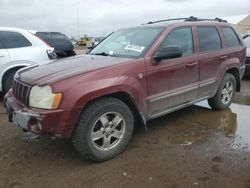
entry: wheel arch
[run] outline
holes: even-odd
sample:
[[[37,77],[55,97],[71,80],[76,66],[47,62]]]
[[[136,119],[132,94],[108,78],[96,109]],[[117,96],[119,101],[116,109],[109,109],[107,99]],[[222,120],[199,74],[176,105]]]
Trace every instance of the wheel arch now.
[[[147,119],[145,114],[144,113],[140,111],[139,107],[137,106],[135,101],[130,93],[125,91],[120,91],[116,92],[100,96],[97,97],[92,99],[89,101],[84,105],[83,109],[87,107],[86,106],[97,100],[101,98],[108,97],[115,98],[120,100],[126,104],[131,110],[134,116],[135,120],[140,122],[141,123],[146,124],[146,119]]]
[[[241,87],[240,76],[239,69],[235,67],[229,69],[225,72],[228,73],[232,74],[235,78],[236,80],[236,92],[240,92]]]
[[[131,109],[133,116],[134,114],[134,119],[136,123],[140,123],[144,125],[146,129],[146,123],[147,119],[146,114],[143,113],[136,103],[132,96],[128,92],[124,91],[118,91],[116,92],[115,92],[99,96],[93,98],[83,105],[80,112],[72,114],[76,118],[73,124],[71,124],[70,134],[69,132],[68,135],[70,137],[73,135],[76,128],[77,122],[79,122],[79,120],[86,107],[96,101],[102,98],[109,97],[118,99],[125,103]],[[64,129],[63,131],[65,131]]]
[[[31,64],[17,64],[19,65],[15,65],[5,68],[2,72],[0,76],[1,83],[0,88],[2,92],[4,88],[3,87],[3,81],[5,80],[4,78],[11,72],[16,71],[20,69],[30,65]]]

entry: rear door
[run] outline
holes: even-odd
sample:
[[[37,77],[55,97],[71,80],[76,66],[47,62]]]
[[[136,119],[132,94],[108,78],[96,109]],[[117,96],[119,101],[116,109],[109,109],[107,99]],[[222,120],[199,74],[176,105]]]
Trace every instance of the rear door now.
[[[197,26],[197,30],[199,47],[199,67],[200,71],[199,76],[199,84],[198,97],[201,98],[206,98],[212,95],[216,89],[216,81],[218,81],[218,76],[217,74],[219,70],[221,63],[223,63],[227,58],[226,53],[225,55],[225,50],[222,49],[222,43],[221,36],[220,36],[218,28],[215,26]]]
[[[153,59],[147,66],[148,98],[148,105],[149,115],[151,118],[159,116],[166,113],[169,109],[187,102],[195,100],[197,95],[198,85],[198,68],[197,55],[194,50],[193,31],[192,27],[179,27],[181,28],[176,28],[171,31],[170,32],[163,41],[158,49],[168,46],[180,46],[183,52],[183,56],[178,58],[161,60],[159,63],[155,64]]]
[[[4,49],[1,43],[1,30],[0,32],[0,70],[1,72],[1,68],[3,65],[4,64],[9,62],[9,55],[6,49]]]
[[[240,65],[244,65],[245,59],[245,53],[243,53],[243,45],[240,41],[240,40],[237,35],[233,28],[229,26],[222,26],[221,29],[224,39],[225,43],[225,47],[224,47],[226,51],[225,55],[226,55],[228,60],[235,58],[239,59],[242,64]]]

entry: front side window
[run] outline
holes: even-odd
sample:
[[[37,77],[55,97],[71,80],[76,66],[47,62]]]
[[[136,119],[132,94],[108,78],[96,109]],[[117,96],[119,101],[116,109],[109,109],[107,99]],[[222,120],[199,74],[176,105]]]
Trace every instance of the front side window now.
[[[181,48],[183,53],[182,52],[183,56],[185,56],[192,55],[194,52],[193,42],[192,31],[190,27],[186,28],[179,28],[175,29],[167,36],[163,42],[160,47],[160,49],[163,48],[170,46],[177,46]]]
[[[211,27],[206,26],[202,27],[197,27],[198,36],[199,42],[199,46],[200,52],[206,52],[218,50],[222,48],[221,41],[219,34],[216,28],[217,27]]]
[[[15,32],[4,31],[0,31],[0,41],[2,45],[2,47],[6,49],[15,48],[25,47],[32,46],[31,42],[26,39],[27,38],[22,35],[22,34]]]
[[[238,38],[232,28],[228,27],[222,27],[222,30],[226,41],[227,47],[235,47],[240,46],[240,43]]]
[[[134,28],[130,29],[126,29],[115,32],[100,43],[92,50],[91,49],[90,54],[97,55],[105,55],[118,57],[137,58],[141,57],[151,45],[160,34],[163,30],[163,28]]]

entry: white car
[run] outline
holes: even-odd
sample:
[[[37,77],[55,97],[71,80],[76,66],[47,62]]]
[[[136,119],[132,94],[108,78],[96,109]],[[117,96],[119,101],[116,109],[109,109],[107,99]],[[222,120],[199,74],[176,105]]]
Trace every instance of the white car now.
[[[26,30],[15,28],[0,27],[0,92],[5,93],[10,89],[13,77],[17,70],[24,67],[37,64],[41,64],[46,63],[50,60],[56,58],[56,54],[54,53],[54,49],[41,39],[34,35],[30,32]]]

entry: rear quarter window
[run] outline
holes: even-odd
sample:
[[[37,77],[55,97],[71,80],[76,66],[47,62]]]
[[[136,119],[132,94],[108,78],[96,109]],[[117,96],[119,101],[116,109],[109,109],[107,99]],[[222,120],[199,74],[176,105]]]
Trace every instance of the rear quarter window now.
[[[232,28],[228,27],[222,27],[222,31],[224,35],[226,42],[226,46],[229,47],[237,47],[241,45],[239,40],[236,34]]]
[[[222,48],[221,41],[218,31],[216,27],[204,26],[198,26],[197,28],[199,43],[199,48],[201,53],[204,52],[206,52],[218,50]]]
[[[0,32],[0,41],[2,45],[3,48],[7,49],[14,48],[18,48],[32,46],[31,42],[25,37],[21,34],[17,32],[1,31]]]

